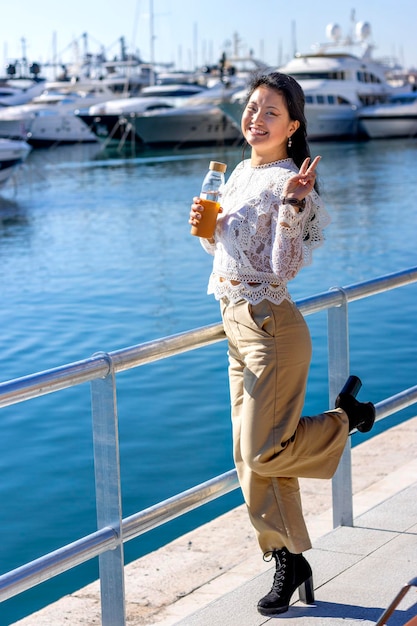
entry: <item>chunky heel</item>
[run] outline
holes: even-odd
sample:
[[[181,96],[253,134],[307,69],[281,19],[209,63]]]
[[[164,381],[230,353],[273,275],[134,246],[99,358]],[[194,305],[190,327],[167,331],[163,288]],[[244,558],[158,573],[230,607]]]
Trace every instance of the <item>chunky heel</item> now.
[[[259,600],[257,607],[259,613],[266,616],[271,616],[278,615],[287,611],[293,594],[298,588],[300,599],[307,604],[314,604],[314,593],[311,567],[302,554],[294,554],[289,552],[285,547],[281,549],[272,551],[271,556],[276,562],[276,569],[272,587],[269,593]]]
[[[371,402],[365,403],[356,401],[356,396],[360,389],[362,384],[359,378],[355,376],[349,376],[344,386],[335,401],[335,408],[342,408],[348,416],[349,424],[349,434],[356,430],[363,433],[369,432],[373,427],[375,420],[375,407]]]
[[[308,579],[299,586],[299,600],[305,604],[311,605],[315,603],[314,593],[313,580],[312,575]]]
[[[362,386],[362,383],[358,376],[350,375],[345,383],[345,384],[340,393],[350,395],[356,397],[358,393]]]

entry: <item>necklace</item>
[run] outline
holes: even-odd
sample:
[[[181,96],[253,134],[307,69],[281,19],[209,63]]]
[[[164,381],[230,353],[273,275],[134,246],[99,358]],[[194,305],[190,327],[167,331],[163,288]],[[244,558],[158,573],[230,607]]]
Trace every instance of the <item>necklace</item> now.
[[[256,165],[250,166],[254,169],[262,169],[271,167],[276,165],[285,161],[289,161],[291,159],[288,157],[286,158],[277,160],[272,162],[259,165]]]

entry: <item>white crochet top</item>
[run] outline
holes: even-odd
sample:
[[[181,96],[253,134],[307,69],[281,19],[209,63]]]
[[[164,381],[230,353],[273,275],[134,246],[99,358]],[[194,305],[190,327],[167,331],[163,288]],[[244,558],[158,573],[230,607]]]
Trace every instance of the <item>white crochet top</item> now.
[[[281,205],[284,183],[298,169],[291,157],[262,166],[251,166],[249,158],[239,163],[222,189],[221,204],[223,211],[218,217],[213,245],[206,239],[200,239],[205,250],[214,256],[213,268],[208,287],[208,293],[219,299],[226,297],[233,302],[243,298],[255,305],[265,298],[279,305],[284,299],[291,300],[286,283],[295,277],[302,267],[311,263],[313,250],[324,242],[323,228],[331,221],[317,193],[313,190],[307,197],[305,210],[298,213],[291,205]]]

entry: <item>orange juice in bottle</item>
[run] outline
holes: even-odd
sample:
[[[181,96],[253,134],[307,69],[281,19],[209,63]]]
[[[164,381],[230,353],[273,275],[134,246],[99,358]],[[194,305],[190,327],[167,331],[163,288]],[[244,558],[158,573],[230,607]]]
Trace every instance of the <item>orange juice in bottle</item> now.
[[[228,165],[215,161],[210,161],[209,170],[204,179],[200,195],[200,203],[204,208],[198,226],[192,226],[191,230],[191,234],[197,236],[205,238],[211,238],[214,233],[218,214],[220,206],[220,189],[225,181],[224,174]]]

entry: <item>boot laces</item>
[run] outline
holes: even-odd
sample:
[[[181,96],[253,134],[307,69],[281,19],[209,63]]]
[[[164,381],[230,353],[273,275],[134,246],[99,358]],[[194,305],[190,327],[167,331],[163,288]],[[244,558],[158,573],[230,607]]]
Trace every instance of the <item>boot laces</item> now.
[[[276,569],[271,590],[276,592],[279,594],[283,587],[285,580],[286,574],[287,560],[286,555],[284,551],[278,551],[274,550],[270,552],[265,554],[263,558],[267,562],[271,561],[274,558],[276,562]]]

